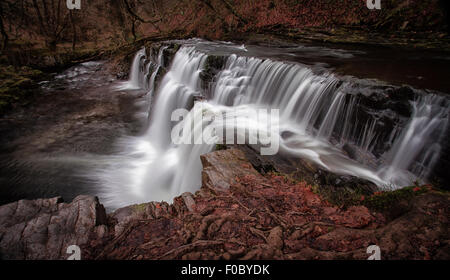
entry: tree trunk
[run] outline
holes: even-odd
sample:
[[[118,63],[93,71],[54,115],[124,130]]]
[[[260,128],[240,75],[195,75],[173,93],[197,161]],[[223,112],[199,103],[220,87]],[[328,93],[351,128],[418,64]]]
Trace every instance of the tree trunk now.
[[[69,13],[72,27],[73,36],[72,39],[72,51],[74,52],[75,50],[77,38],[76,27],[74,19],[72,10],[71,9]]]
[[[228,10],[243,23],[246,24],[247,22],[234,8],[228,0],[221,0],[225,5]]]
[[[135,42],[137,38],[136,32],[135,28],[136,30],[136,20],[134,19],[132,19],[132,30],[131,28],[133,37],[133,42]]]
[[[5,27],[3,21],[3,11],[2,4],[0,4],[0,30],[2,37],[2,45],[1,50],[4,51],[7,47],[9,38],[7,33],[5,29]]]

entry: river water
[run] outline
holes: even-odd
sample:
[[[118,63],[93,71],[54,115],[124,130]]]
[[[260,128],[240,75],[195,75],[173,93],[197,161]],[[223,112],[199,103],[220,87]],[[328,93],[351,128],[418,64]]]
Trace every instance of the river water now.
[[[49,92],[62,78],[66,90],[79,91],[88,99],[103,92],[99,99],[107,97],[113,105],[103,113],[111,118],[93,118],[98,126],[115,132],[91,141],[104,144],[104,153],[91,148],[61,156],[43,151],[38,153],[53,161],[68,160],[79,165],[76,169],[70,164],[65,166],[68,185],[76,181],[80,188],[70,187],[69,197],[81,192],[98,195],[109,209],[149,201],[171,201],[173,197],[187,191],[193,192],[199,189],[201,182],[201,168],[200,155],[214,150],[217,142],[205,143],[198,132],[224,130],[226,134],[237,131],[237,138],[249,139],[257,134],[259,128],[265,129],[270,115],[256,116],[247,113],[263,109],[280,111],[275,118],[271,118],[268,126],[277,129],[265,131],[278,143],[277,155],[306,159],[334,173],[355,176],[371,181],[385,189],[394,189],[420,181],[427,181],[447,144],[446,136],[450,110],[446,79],[436,83],[436,77],[448,72],[445,63],[428,72],[417,66],[413,71],[404,64],[425,66],[449,58],[440,54],[432,53],[420,58],[417,53],[405,52],[401,55],[383,57],[380,52],[361,48],[344,49],[339,46],[309,45],[242,45],[229,42],[211,42],[198,39],[167,42],[156,52],[143,48],[135,54],[131,67],[129,81],[116,81],[100,70],[102,63],[81,65],[78,69],[70,69],[44,85]],[[170,63],[164,61],[164,53],[175,43],[181,45]],[[186,109],[185,119],[178,122],[171,121],[171,116],[175,109]],[[12,189],[15,184],[37,188],[34,183],[17,183],[23,179],[2,179]],[[209,114],[213,116],[226,116],[225,125],[214,120],[193,121]],[[182,127],[180,141],[191,144],[176,144],[173,140],[173,127]],[[211,61],[222,61],[220,69],[211,74]],[[383,59],[389,67],[389,71],[382,71],[379,64]],[[98,116],[103,104],[93,109],[93,116]],[[257,150],[265,147],[264,142],[252,146]],[[79,82],[84,79],[88,86],[88,92]],[[162,68],[166,69],[161,79],[156,79]],[[15,170],[9,160],[7,170]],[[12,171],[6,171],[4,177],[9,176]],[[401,87],[405,82],[413,86]],[[126,109],[116,111],[125,104]],[[2,192],[9,190],[2,186]]]

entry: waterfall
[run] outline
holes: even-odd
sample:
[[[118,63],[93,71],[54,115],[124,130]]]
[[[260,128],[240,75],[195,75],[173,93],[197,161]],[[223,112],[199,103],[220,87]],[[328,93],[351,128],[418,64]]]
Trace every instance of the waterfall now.
[[[443,137],[449,121],[450,106],[450,102],[441,96],[432,95],[420,96],[416,101],[412,102],[413,114],[411,119],[392,148],[388,153],[389,157],[386,165],[381,167],[379,172],[385,180],[395,185],[400,185],[405,182],[410,182],[416,178],[426,178],[431,169],[439,156],[441,148],[440,143]]]
[[[145,89],[147,89],[150,96],[154,93],[155,89],[155,80],[160,68],[164,66],[164,50],[168,48],[168,46],[161,46],[156,57],[151,57],[147,64],[145,73],[144,84]],[[153,68],[155,70],[152,70],[152,66]]]
[[[143,68],[143,60],[146,56],[145,52],[145,48],[143,48],[138,51],[134,57],[131,67],[130,76],[128,81],[124,82],[117,86],[117,90],[129,90],[140,89],[142,84],[143,78],[145,74],[142,68]]]
[[[232,55],[228,59],[224,70],[219,73],[213,95],[212,102],[221,105],[238,106],[246,104],[262,107],[281,109],[280,121],[280,153],[306,158],[333,172],[361,177],[381,185],[385,182],[377,175],[375,170],[365,167],[347,158],[336,148],[329,143],[330,139],[338,121],[352,110],[345,101],[345,95],[343,91],[349,84],[341,83],[333,74],[315,75],[312,70],[305,66],[255,58],[239,57]],[[346,141],[342,137],[339,141]],[[290,135],[286,138],[281,136]]]
[[[105,190],[103,200],[107,205],[118,207],[132,203],[160,200],[170,201],[173,197],[187,191],[193,192],[201,186],[201,168],[200,155],[212,151],[215,144],[174,144],[171,131],[177,124],[184,128],[182,137],[196,140],[196,132],[207,129],[216,129],[220,126],[214,121],[205,121],[192,125],[197,117],[207,114],[219,114],[227,116],[225,132],[242,129],[249,140],[261,123],[258,118],[242,118],[245,112],[254,108],[280,109],[279,119],[275,120],[280,132],[276,136],[280,144],[279,154],[306,158],[326,169],[339,174],[352,175],[372,181],[381,187],[399,187],[410,184],[413,180],[426,178],[439,156],[441,141],[448,124],[449,112],[449,100],[444,97],[432,94],[421,96],[411,103],[413,113],[405,126],[398,122],[389,130],[378,129],[381,121],[376,114],[369,114],[363,118],[360,113],[360,96],[354,93],[372,85],[360,85],[351,80],[344,80],[327,71],[317,74],[310,67],[296,63],[290,63],[261,58],[229,54],[222,70],[216,74],[209,90],[210,100],[194,103],[194,96],[205,95],[199,75],[204,69],[208,54],[191,46],[182,46],[176,53],[159,86],[155,88],[155,78],[161,67],[165,67],[162,55],[166,47],[161,47],[157,59],[153,59],[153,67],[144,67],[145,49],[140,50],[134,58],[129,81],[121,85],[123,89],[144,88],[155,95],[156,100],[149,114],[150,124],[143,135],[123,138],[118,145],[122,152],[109,160],[107,167],[96,171],[96,176]],[[366,160],[350,159],[341,148],[348,143],[375,159],[366,166]],[[178,123],[171,120],[172,111],[181,108],[190,110],[186,117]],[[376,146],[379,151],[380,142],[385,147],[381,156],[373,152]]]
[[[355,86],[348,82],[342,82],[332,74],[315,75],[309,67],[282,62],[230,55],[224,69],[218,76],[216,85],[213,91],[213,101],[219,104],[226,105],[254,104],[282,109],[281,123],[287,124],[282,128],[281,133],[289,131],[289,139],[281,139],[282,147],[288,154],[306,157],[334,172],[362,177],[383,186],[391,186],[396,187],[410,184],[417,178],[425,179],[439,155],[441,138],[447,126],[449,114],[449,100],[431,93],[413,102],[413,114],[408,125],[404,128],[401,136],[390,140],[394,142],[391,150],[386,152],[391,154],[384,164],[374,169],[357,165],[332,149],[328,144],[335,142],[344,144],[350,141],[363,151],[370,152],[381,133],[376,130],[377,118],[373,117],[364,122],[355,117],[358,109],[356,98],[349,89]]]
[[[200,92],[200,85],[199,74],[207,55],[198,52],[191,48],[181,48],[176,54],[169,70],[163,78],[159,87],[156,92],[156,98],[153,111],[151,112],[149,128],[143,135],[135,137],[125,137],[117,144],[122,148],[122,153],[110,159],[106,168],[96,171],[96,175],[105,191],[104,199],[106,204],[115,207],[119,207],[132,203],[145,202],[151,200],[161,200],[170,201],[174,196],[186,191],[195,191],[199,184],[200,178],[191,174],[200,174],[201,170],[200,155],[213,150],[213,145],[175,145],[171,143],[171,129],[173,125],[171,118],[172,111],[178,108],[185,108],[190,109],[193,105],[193,97]]]

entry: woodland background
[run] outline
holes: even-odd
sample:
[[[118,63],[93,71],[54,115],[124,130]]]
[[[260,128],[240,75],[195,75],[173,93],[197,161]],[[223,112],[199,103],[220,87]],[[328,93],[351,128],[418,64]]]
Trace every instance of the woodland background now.
[[[365,0],[188,0],[81,0],[81,10],[69,10],[66,6],[66,0],[1,0],[0,7],[1,50],[11,49],[44,48],[55,51],[59,47],[65,49],[111,47],[134,41],[151,35],[175,33],[185,36],[193,36],[214,39],[226,38],[233,34],[266,32],[293,33],[311,28],[319,29],[323,32],[333,32],[335,28],[346,28],[362,30],[369,32],[382,32],[388,34],[402,32],[417,33],[444,32],[438,36],[446,36],[449,26],[447,12],[450,1],[440,0],[381,0],[382,10],[368,10]]]

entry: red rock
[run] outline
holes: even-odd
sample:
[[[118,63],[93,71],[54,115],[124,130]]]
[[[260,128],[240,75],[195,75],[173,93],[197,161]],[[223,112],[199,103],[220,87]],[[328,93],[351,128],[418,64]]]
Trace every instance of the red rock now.
[[[330,218],[337,224],[344,225],[347,227],[356,228],[361,228],[369,225],[373,221],[375,220],[369,211],[365,206],[352,206],[344,212],[339,214],[332,215]]]

